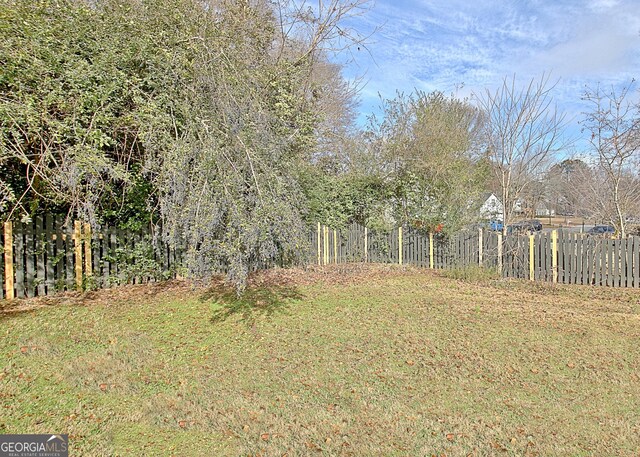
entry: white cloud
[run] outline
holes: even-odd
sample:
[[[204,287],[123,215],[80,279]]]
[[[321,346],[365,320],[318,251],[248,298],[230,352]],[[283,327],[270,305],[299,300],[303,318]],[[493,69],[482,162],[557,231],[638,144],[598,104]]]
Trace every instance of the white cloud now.
[[[594,10],[592,11],[599,12],[609,10],[617,6],[620,3],[616,0],[591,0],[588,5],[589,9]]]
[[[365,74],[367,85],[362,93],[362,120],[365,113],[378,110],[378,93],[387,98],[395,96],[396,90],[408,92],[416,88],[428,91],[437,90],[453,92],[463,83],[465,87],[457,92],[463,96],[499,84],[504,76],[515,75],[524,82],[545,72],[561,80],[554,91],[560,108],[577,118],[584,109],[580,97],[585,86],[592,86],[599,82],[616,85],[640,77],[640,11],[637,0],[561,0],[554,2],[539,0],[522,1],[513,0],[378,0],[371,14],[353,25],[368,31],[381,24],[384,28],[373,37],[370,47],[371,57],[362,51],[345,73],[349,77]]]
[[[598,0],[599,8],[603,10],[605,2],[608,9],[597,14],[585,14],[580,17],[574,18],[570,36],[548,48],[538,50],[535,61],[542,66],[552,69],[560,75],[567,78],[579,77],[587,79],[609,78],[613,75],[624,77],[630,72],[638,71],[638,50],[640,50],[640,15],[633,10],[621,7],[612,9],[618,3],[611,0]]]

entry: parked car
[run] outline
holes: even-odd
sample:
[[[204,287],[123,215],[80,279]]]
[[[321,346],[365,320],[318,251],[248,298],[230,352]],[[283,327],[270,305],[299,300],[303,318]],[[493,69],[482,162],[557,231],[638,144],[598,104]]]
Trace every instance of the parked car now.
[[[519,223],[510,224],[507,228],[507,234],[515,234],[526,233],[527,231],[527,226],[521,222],[517,222]]]
[[[615,233],[615,228],[611,226],[605,225],[596,225],[588,230],[586,233],[589,235],[594,236],[613,236]]]
[[[542,229],[542,223],[538,220],[527,220],[515,223],[508,226],[508,230],[507,231],[509,234],[514,233],[531,233],[543,230]]]
[[[532,231],[541,231],[543,227],[542,223],[538,220],[537,219],[533,219],[533,220],[528,221],[531,227]]]

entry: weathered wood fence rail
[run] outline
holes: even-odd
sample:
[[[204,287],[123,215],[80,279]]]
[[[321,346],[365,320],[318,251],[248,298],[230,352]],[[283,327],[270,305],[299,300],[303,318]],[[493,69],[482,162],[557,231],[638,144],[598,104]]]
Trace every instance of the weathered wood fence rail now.
[[[475,266],[499,269],[504,277],[572,284],[582,284],[618,287],[640,287],[640,237],[631,237],[621,240],[596,237],[562,231],[556,231],[526,235],[511,235],[504,237],[498,233],[484,230],[461,232],[448,238],[414,229],[399,228],[389,232],[376,232],[354,224],[344,230],[333,230],[319,224],[311,237],[312,256],[319,265],[357,261],[409,264],[421,267],[441,269]]]
[[[407,264],[427,268],[442,269],[475,266],[493,268],[501,272],[504,277],[572,284],[584,284],[617,287],[640,287],[640,237],[615,240],[557,231],[526,236],[513,235],[505,237],[494,232],[478,230],[458,233],[448,238],[419,230],[401,227],[389,232],[371,230],[356,224],[339,231],[319,224],[310,231],[308,262],[321,265],[349,262],[373,262]],[[0,275],[3,279],[0,299],[6,299],[41,296],[64,290],[79,290],[88,287],[106,287],[115,283],[138,283],[158,279],[157,273],[166,278],[177,275],[181,261],[181,255],[148,232],[133,233],[109,227],[94,232],[89,225],[78,222],[67,223],[52,216],[37,217],[29,223],[7,222],[0,236],[0,242],[4,248],[4,255],[0,257]]]
[[[0,290],[0,299],[20,298],[49,295],[57,291],[107,287],[112,284],[126,282],[135,283],[146,282],[156,278],[159,272],[167,277],[175,272],[180,259],[176,252],[158,240],[154,240],[149,231],[133,232],[125,231],[112,227],[105,227],[100,231],[92,231],[91,226],[77,221],[65,223],[64,219],[47,215],[28,222],[5,222],[0,241],[4,249],[4,255],[0,260],[0,274],[3,279],[3,286]]]

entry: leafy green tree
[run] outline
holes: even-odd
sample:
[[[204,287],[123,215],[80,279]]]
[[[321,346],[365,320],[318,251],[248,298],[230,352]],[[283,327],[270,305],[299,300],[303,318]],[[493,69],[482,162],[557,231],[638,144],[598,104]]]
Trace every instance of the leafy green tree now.
[[[327,166],[323,167],[322,162],[313,166],[308,166],[305,172],[301,173],[300,182],[307,202],[305,216],[308,226],[320,222],[334,228],[344,228],[353,221],[371,227],[384,227],[384,213],[389,196],[387,187],[379,175],[373,174],[369,175],[360,173],[355,170],[341,171],[341,165],[335,164],[328,171]]]
[[[325,63],[328,55],[357,40],[341,23],[350,15],[360,13],[366,1],[346,2],[334,0],[313,8],[302,3],[257,1],[141,0],[51,1],[0,0],[1,34],[0,57],[4,70],[0,78],[0,166],[8,172],[0,184],[0,202],[29,213],[44,206],[66,210],[94,223],[107,217],[134,225],[155,215],[162,220],[166,239],[178,246],[188,246],[187,267],[199,278],[222,267],[241,291],[250,270],[274,262],[291,263],[303,256],[306,233],[302,218],[307,201],[298,181],[301,167],[313,158],[329,129],[331,99],[340,100],[340,91],[329,81],[336,81],[336,70]]]
[[[0,59],[4,67],[0,81],[0,137],[1,151],[0,160],[8,171],[2,185],[11,188],[17,199],[16,205],[27,214],[39,206],[76,209],[80,216],[94,220],[96,207],[106,202],[115,203],[131,179],[131,165],[140,159],[142,151],[138,139],[140,118],[136,115],[137,99],[142,97],[140,73],[135,62],[138,50],[136,45],[120,46],[118,41],[123,39],[99,11],[83,2],[66,0],[55,2],[40,1],[34,2],[4,0],[0,5],[0,15],[3,19]]]
[[[383,116],[381,120],[372,119],[371,131],[376,139],[373,148],[380,151],[381,169],[388,187],[392,189],[394,216],[398,221],[431,228],[440,227],[446,231],[455,231],[478,216],[474,204],[477,196],[484,190],[487,168],[482,158],[479,135],[484,119],[481,112],[465,100],[449,97],[440,92],[426,93],[418,91],[408,96],[399,93],[394,100],[383,100]]]

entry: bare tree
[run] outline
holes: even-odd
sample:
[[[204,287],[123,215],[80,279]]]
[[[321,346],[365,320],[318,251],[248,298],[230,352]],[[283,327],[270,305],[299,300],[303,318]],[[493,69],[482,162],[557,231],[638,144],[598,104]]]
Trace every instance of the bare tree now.
[[[488,158],[492,163],[492,168],[499,183],[503,206],[503,233],[506,233],[508,224],[512,221],[517,202],[523,195],[525,190],[536,182],[552,157],[568,145],[563,133],[566,124],[564,115],[559,112],[552,99],[551,93],[556,84],[549,84],[549,76],[543,74],[539,80],[533,79],[523,88],[517,87],[515,76],[504,78],[499,88],[494,91],[487,89],[482,95],[476,95],[481,107],[486,111],[485,137]]]
[[[597,208],[599,216],[608,221],[615,227],[619,237],[626,237],[626,218],[632,214],[636,216],[640,205],[640,180],[638,174],[638,167],[640,159],[640,105],[628,100],[634,81],[618,92],[612,87],[610,92],[605,92],[598,86],[594,89],[586,89],[583,99],[591,103],[592,110],[586,113],[583,123],[585,130],[590,133],[590,143],[597,159],[597,170],[595,174],[601,176],[600,185],[592,190],[600,196],[592,200],[600,202]]]
[[[592,170],[588,164],[579,158],[568,158],[556,163],[550,167],[546,175],[549,200],[554,207],[557,214],[561,214],[566,216],[573,215],[584,215],[584,210],[586,210],[585,199],[583,193],[583,187],[589,184],[589,180],[592,179]]]
[[[285,55],[287,46],[291,46],[292,40],[304,45],[298,56],[299,61],[318,57],[320,53],[340,53],[344,51],[366,50],[366,43],[368,39],[378,28],[366,36],[348,25],[348,19],[356,18],[365,14],[374,6],[372,0],[328,0],[324,1],[296,0],[277,0],[273,4],[280,23],[279,57]]]

